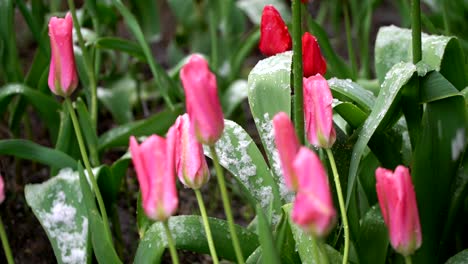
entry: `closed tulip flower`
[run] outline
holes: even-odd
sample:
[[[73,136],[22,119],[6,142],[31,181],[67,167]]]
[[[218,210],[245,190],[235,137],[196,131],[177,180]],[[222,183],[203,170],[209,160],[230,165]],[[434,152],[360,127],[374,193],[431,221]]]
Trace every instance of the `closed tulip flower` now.
[[[183,115],[178,117],[175,124],[177,131],[175,152],[176,172],[180,181],[186,186],[193,189],[198,189],[204,185],[208,180],[210,175],[204,154],[202,145],[197,140],[188,114]]]
[[[326,172],[318,156],[311,150],[302,146],[296,157],[293,165],[297,175],[299,183],[298,192],[294,202],[292,214],[292,220],[307,232],[317,237],[325,237],[333,227],[335,222],[336,212],[334,207]]]
[[[303,69],[304,77],[309,77],[318,74],[325,75],[327,68],[326,62],[322,54],[319,45],[315,36],[311,35],[310,33],[306,32],[302,38],[302,47]]]
[[[142,195],[142,203],[144,211],[149,218],[155,220],[164,221],[174,214],[177,209],[178,203],[178,197],[175,182],[174,157],[174,130],[171,129],[166,139],[156,135],[152,135],[139,145],[134,136],[130,137],[130,151],[132,156],[132,160],[135,168]]]
[[[292,41],[287,27],[280,14],[273,5],[268,5],[264,7],[262,14],[260,28],[260,39],[259,48],[262,53],[266,56],[270,56],[290,50],[292,46]]]
[[[182,68],[180,72],[180,76],[184,89],[186,97],[186,107],[196,134],[198,140],[203,144],[212,145],[221,137],[224,127],[224,119],[222,109],[219,101],[217,89],[216,76],[210,70],[208,64],[204,58],[198,55],[192,55],[186,64]]]
[[[274,136],[275,143],[278,150],[280,161],[281,166],[284,176],[287,187],[296,192],[298,188],[298,180],[293,168],[293,162],[300,148],[300,144],[295,131],[294,126],[291,121],[288,115],[284,112],[280,112],[274,116],[273,120]]]
[[[378,168],[375,173],[376,175],[376,186],[377,194],[382,215],[389,231],[389,235],[392,246],[396,251],[405,256],[409,256],[421,246],[422,240],[421,230],[417,205],[416,198],[410,174],[408,168],[402,166],[398,166],[393,173],[390,169]]]
[[[63,18],[52,17],[49,22],[49,33],[51,49],[51,59],[48,80],[49,87],[54,94],[66,97],[73,93],[78,83],[78,79],[75,64],[75,60],[73,50],[73,43],[72,36],[73,22],[70,13],[69,13]]]
[[[317,147],[330,148],[334,143],[336,139],[336,133],[333,124],[333,111],[332,106],[333,98],[326,79],[322,75],[318,74],[304,79],[303,87],[304,97],[304,111],[306,131],[307,138],[311,144]]]

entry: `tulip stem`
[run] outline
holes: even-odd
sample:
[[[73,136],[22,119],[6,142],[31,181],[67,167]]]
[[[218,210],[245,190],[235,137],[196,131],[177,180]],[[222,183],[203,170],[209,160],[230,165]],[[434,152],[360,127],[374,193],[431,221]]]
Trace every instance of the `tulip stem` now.
[[[412,260],[410,255],[408,256],[404,256],[405,262],[407,264],[412,264]]]
[[[328,148],[324,149],[326,150],[330,163],[333,172],[334,180],[338,198],[339,204],[342,220],[344,232],[344,239],[345,241],[343,257],[343,264],[347,264],[348,262],[349,248],[349,243],[350,237],[348,223],[347,215],[341,187],[339,175],[337,170],[336,165],[332,151]]]
[[[301,0],[292,0],[292,9],[293,23],[292,27],[293,51],[293,72],[294,104],[294,109],[293,113],[295,129],[297,133],[300,143],[304,145],[304,124],[303,101],[303,72],[302,51],[302,47],[301,8]]]
[[[4,251],[8,264],[14,264],[14,261],[11,250],[8,240],[1,217],[0,218],[0,236],[2,243]]]
[[[232,214],[231,207],[226,188],[225,183],[224,174],[222,169],[219,163],[219,159],[217,155],[215,147],[211,144],[210,150],[213,162],[215,167],[218,183],[221,193],[224,208],[229,228],[230,233],[232,238],[232,242],[235,252],[238,263],[243,264],[245,263],[244,260],[239,242],[235,228]]]
[[[94,192],[96,196],[101,214],[104,226],[104,231],[111,242],[112,238],[105,206],[97,183],[96,179],[92,170],[86,150],[77,117],[69,97],[65,97],[65,103],[67,107],[71,117],[75,132],[81,154],[84,163],[88,174],[88,177],[91,182]]]
[[[198,203],[202,218],[205,231],[207,240],[209,247],[212,259],[214,264],[218,264],[219,262],[214,244],[208,219],[202,195],[199,189],[194,189]]]
[[[349,13],[348,8],[348,4],[344,4],[344,15],[345,25],[346,37],[347,41],[348,55],[351,65],[352,76],[354,80],[357,78],[357,68],[356,57],[354,51],[351,30]]]
[[[173,264],[179,264],[179,260],[175,246],[175,245],[167,220],[166,220],[162,222],[166,233],[168,245],[172,261]]]
[[[422,56],[421,33],[421,23],[420,4],[420,0],[412,0],[412,38],[413,60],[413,64],[415,64],[422,60]]]
[[[91,103],[90,110],[91,120],[94,127],[93,129],[96,129],[97,119],[97,88],[93,62],[91,64],[91,59],[85,45],[83,37],[80,29],[80,25],[76,15],[76,10],[75,5],[73,0],[68,0],[68,3],[72,17],[75,30],[78,38],[78,42],[81,49],[84,62],[87,73],[89,80],[90,91],[91,97]]]

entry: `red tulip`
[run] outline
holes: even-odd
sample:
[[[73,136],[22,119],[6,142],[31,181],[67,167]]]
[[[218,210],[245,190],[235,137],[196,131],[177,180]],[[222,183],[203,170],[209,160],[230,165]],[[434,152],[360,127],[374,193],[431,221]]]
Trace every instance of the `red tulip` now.
[[[298,187],[298,180],[293,168],[293,162],[300,148],[300,144],[295,131],[294,126],[291,121],[288,115],[284,112],[280,112],[274,116],[273,120],[274,136],[276,146],[278,150],[280,161],[281,166],[284,176],[286,184],[292,191],[297,191]]]
[[[333,226],[335,222],[336,211],[334,207],[326,172],[318,156],[312,151],[305,147],[302,147],[296,157],[293,165],[297,175],[299,183],[299,189],[293,207],[292,216],[292,220],[306,231],[317,237],[322,237],[326,236]]]
[[[181,68],[180,75],[185,92],[186,98],[186,108],[194,127],[194,130],[198,140],[203,144],[212,145],[221,137],[224,127],[224,121],[222,109],[218,97],[216,79],[215,75],[211,72],[205,59],[198,55],[192,55],[187,63]]]
[[[260,28],[261,33],[260,38],[259,48],[262,53],[266,56],[271,56],[291,49],[292,45],[292,41],[286,25],[281,17],[280,13],[275,9],[273,5],[268,5],[264,7],[262,14]]]
[[[202,145],[197,140],[190,120],[188,114],[183,115],[178,117],[175,124],[177,130],[176,143],[176,152],[175,156],[176,164],[176,171],[179,179],[184,185],[193,189],[198,189],[204,185],[208,180],[210,176],[208,168],[204,154]]]
[[[142,196],[142,203],[144,211],[149,218],[155,220],[164,221],[174,214],[177,209],[178,203],[178,197],[175,182],[174,157],[174,129],[170,129],[167,140],[157,135],[153,135],[147,138],[140,146],[134,136],[130,137],[130,150],[141,190]]]
[[[336,139],[336,133],[333,124],[333,115],[332,104],[333,98],[327,82],[322,75],[318,74],[308,78],[304,78],[303,90],[304,92],[304,113],[307,138],[311,144],[317,147],[330,148],[334,143]]]
[[[376,189],[381,211],[385,222],[388,228],[391,244],[396,251],[405,256],[409,256],[421,246],[422,240],[421,230],[418,211],[416,198],[410,174],[408,168],[402,166],[398,166],[393,173],[391,170],[380,168],[376,169]]]
[[[76,71],[72,36],[73,22],[70,13],[67,13],[66,17],[62,19],[63,18],[52,17],[49,22],[49,33],[51,48],[51,58],[48,81],[48,85],[53,93],[65,97],[73,93],[78,83],[78,79]]]
[[[305,32],[302,38],[302,49],[303,67],[304,77],[309,77],[318,74],[325,75],[327,67],[326,62],[321,53],[316,37],[307,32]]]

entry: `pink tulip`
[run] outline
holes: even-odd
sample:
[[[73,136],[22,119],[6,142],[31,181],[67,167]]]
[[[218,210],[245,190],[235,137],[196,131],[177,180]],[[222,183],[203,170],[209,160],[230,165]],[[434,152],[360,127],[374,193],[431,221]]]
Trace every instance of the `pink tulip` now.
[[[5,200],[5,194],[4,181],[2,176],[0,174],[0,204],[4,202],[3,201]]]
[[[144,211],[149,218],[155,220],[164,221],[174,214],[178,205],[178,197],[175,182],[174,157],[174,136],[175,130],[171,128],[166,139],[156,135],[152,135],[139,145],[134,136],[130,137],[130,148],[132,159],[137,175],[142,195],[142,203]]]
[[[300,144],[298,139],[293,125],[288,115],[284,112],[280,112],[274,116],[273,123],[275,142],[279,155],[281,167],[283,172],[286,184],[292,191],[297,191],[298,187],[298,180],[293,168],[293,162],[296,155],[300,148]]]
[[[409,256],[421,246],[422,240],[421,230],[417,205],[416,198],[410,174],[408,168],[400,165],[396,168],[394,173],[390,170],[378,167],[376,171],[376,189],[381,211],[385,222],[388,228],[391,244],[396,251],[405,256]]]
[[[308,78],[304,78],[303,90],[304,94],[304,113],[307,138],[311,144],[317,147],[330,148],[334,143],[336,139],[336,133],[333,124],[333,115],[332,104],[333,98],[327,82],[322,75],[318,74]]]
[[[299,185],[299,189],[294,202],[292,214],[292,220],[306,231],[317,237],[322,237],[326,236],[333,226],[335,222],[336,211],[334,207],[326,172],[318,156],[312,151],[305,147],[301,147],[293,164],[295,170],[298,178]]]
[[[260,29],[261,33],[260,37],[259,48],[262,53],[267,56],[270,56],[290,50],[292,46],[292,41],[287,27],[280,14],[273,5],[266,5],[263,10],[261,20]]]
[[[308,32],[305,32],[302,38],[302,49],[303,67],[304,77],[309,77],[318,74],[324,75],[326,73],[327,65],[325,60],[322,55],[319,45],[316,38]]]
[[[206,183],[210,177],[208,168],[204,154],[202,145],[197,140],[190,120],[188,114],[183,115],[178,117],[175,124],[177,131],[175,152],[176,170],[179,180],[186,186],[193,189],[198,189]]]
[[[181,68],[180,75],[185,92],[186,98],[186,108],[194,127],[197,138],[202,144],[212,145],[221,137],[224,127],[224,119],[222,109],[219,100],[217,91],[216,76],[210,70],[208,64],[204,58],[198,55],[192,55],[187,63]]]
[[[49,32],[51,48],[51,60],[48,81],[48,85],[53,93],[61,96],[66,97],[73,93],[78,83],[78,79],[76,71],[72,36],[73,22],[70,13],[66,13],[68,14],[63,18],[52,17],[49,22]]]

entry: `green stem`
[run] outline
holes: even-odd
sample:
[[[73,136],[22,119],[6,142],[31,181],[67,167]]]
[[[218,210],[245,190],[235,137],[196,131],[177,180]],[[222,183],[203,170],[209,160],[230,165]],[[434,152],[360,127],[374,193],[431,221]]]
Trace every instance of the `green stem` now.
[[[296,132],[302,145],[304,142],[304,127],[303,104],[303,73],[302,50],[302,40],[301,17],[301,0],[292,0],[292,8],[293,22],[292,29],[293,51],[293,76],[294,98],[294,115],[293,113],[295,128]]]
[[[11,250],[8,240],[1,217],[0,218],[0,239],[1,237],[3,247],[8,264],[14,264],[14,261]]]
[[[194,189],[198,203],[202,218],[205,231],[210,251],[211,256],[214,264],[218,264],[219,262],[213,240],[210,227],[208,220],[206,211],[202,195],[199,189]]]
[[[67,107],[71,117],[75,132],[81,154],[82,158],[88,174],[88,178],[89,178],[92,184],[93,189],[96,196],[101,213],[105,231],[107,236],[112,242],[112,238],[109,226],[108,219],[105,206],[93,172],[91,167],[84,143],[79,124],[77,117],[70,100],[67,96],[65,99],[65,103]]]
[[[347,45],[349,59],[351,63],[351,67],[353,79],[357,79],[357,66],[356,57],[353,46],[351,30],[349,13],[348,8],[348,4],[344,5],[344,12],[345,26]]]
[[[347,217],[345,205],[342,192],[340,180],[333,154],[331,150],[327,148],[326,150],[330,163],[333,173],[336,188],[339,204],[342,219],[344,232],[344,239],[345,241],[343,259],[343,264],[347,264],[348,262],[349,249],[350,237]]]
[[[97,87],[93,62],[92,64],[91,59],[85,45],[83,37],[80,29],[80,25],[76,15],[76,11],[75,6],[73,0],[68,0],[68,3],[72,17],[75,30],[78,38],[78,42],[81,49],[85,66],[89,80],[90,91],[91,97],[91,103],[90,110],[91,120],[95,130],[97,121]]]
[[[207,8],[211,9],[209,11],[210,21],[209,28],[211,44],[211,67],[216,70],[218,70],[218,41],[217,30],[218,24],[216,11],[217,5],[215,1],[211,1],[211,5]]]
[[[238,238],[235,228],[232,214],[231,207],[225,184],[224,174],[222,169],[219,163],[219,159],[217,155],[216,150],[214,146],[210,146],[210,150],[213,162],[215,167],[218,183],[220,190],[222,198],[224,208],[229,228],[230,233],[232,238],[232,242],[235,252],[238,263],[243,264],[245,263],[244,260]]]
[[[174,264],[179,264],[179,261],[173,238],[172,237],[171,232],[168,225],[168,221],[167,220],[162,222],[166,233],[167,239],[168,244],[171,256],[172,262]]]
[[[404,256],[405,262],[407,264],[412,264],[412,260],[410,255],[408,256]]]
[[[415,64],[422,60],[422,56],[421,33],[421,23],[420,4],[420,0],[412,0],[412,38],[413,60],[413,64]]]

